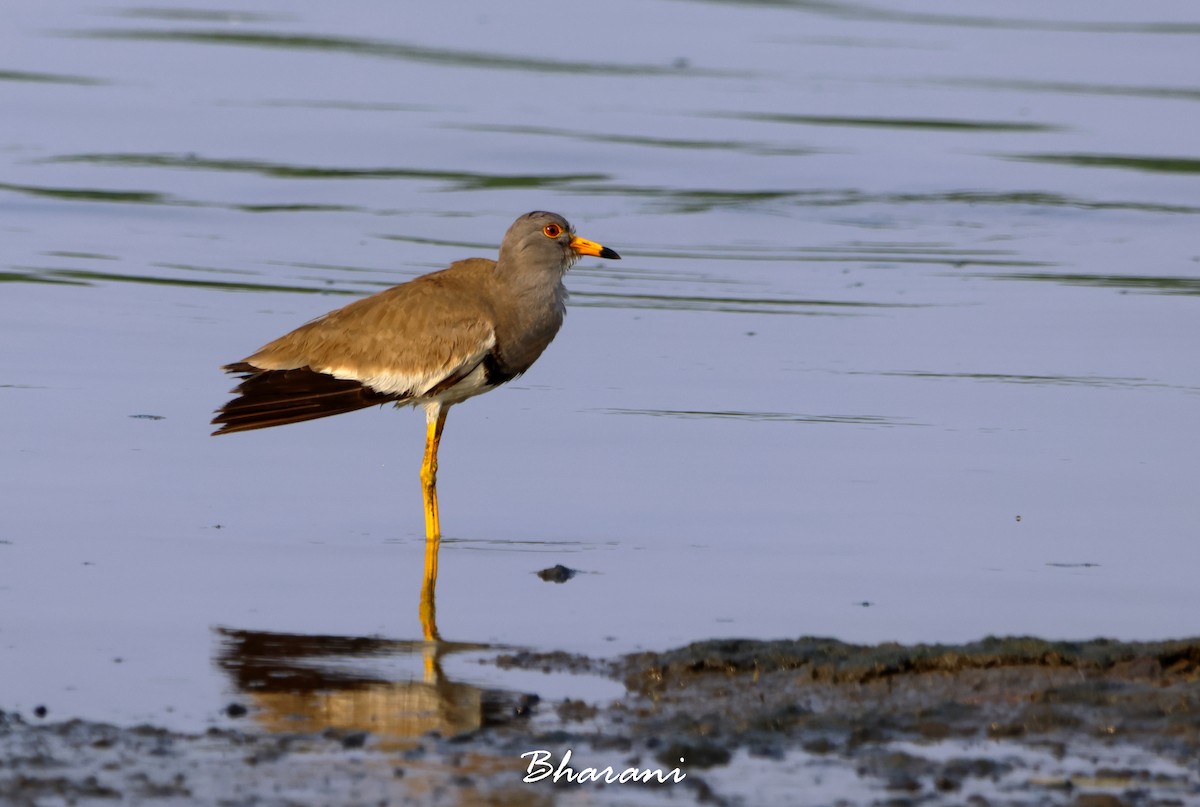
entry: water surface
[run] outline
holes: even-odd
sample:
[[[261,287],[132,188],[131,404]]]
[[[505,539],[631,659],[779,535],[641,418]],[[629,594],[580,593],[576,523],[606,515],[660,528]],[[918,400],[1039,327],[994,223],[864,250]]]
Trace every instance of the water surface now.
[[[402,8],[389,4],[258,3],[251,12],[210,5],[26,4],[8,10],[0,39],[0,189],[3,443],[4,505],[0,519],[0,636],[7,708],[197,728],[217,719],[239,685],[227,664],[229,636],[285,636],[322,647],[374,636],[392,680],[429,676],[428,665],[397,661],[422,634],[418,617],[423,539],[417,480],[423,430],[419,414],[372,410],[296,427],[211,439],[207,420],[230,386],[217,369],[317,314],[465,256],[492,254],[511,220],[528,209],[556,209],[625,260],[581,262],[568,277],[573,302],[565,329],[529,375],[452,411],[441,455],[442,552],[436,614],[443,639],[469,646],[565,649],[600,655],[712,637],[827,635],[850,641],[964,641],[991,634],[1149,639],[1197,633],[1196,411],[1200,403],[1200,182],[1195,134],[1200,116],[1200,14],[1191,2],[890,4],[657,0],[548,11],[537,4]],[[438,680],[517,693],[549,687],[478,665],[479,649],[441,656]],[[561,586],[535,574],[558,563],[580,572]],[[562,687],[601,695],[601,684],[582,680]]]

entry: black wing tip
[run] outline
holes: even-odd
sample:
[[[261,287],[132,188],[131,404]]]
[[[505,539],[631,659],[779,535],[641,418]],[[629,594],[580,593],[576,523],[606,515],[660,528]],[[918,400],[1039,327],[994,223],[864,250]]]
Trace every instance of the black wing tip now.
[[[211,424],[220,426],[211,436],[301,422],[357,410],[375,405],[403,400],[404,396],[379,392],[355,380],[335,378],[307,367],[278,370],[265,370],[244,361],[225,366],[226,372],[242,374],[243,380],[232,392],[237,396],[217,410]]]
[[[217,436],[243,430],[229,423],[227,409],[232,404],[236,403],[237,399],[233,399],[213,413],[218,416],[211,421],[209,425],[218,425],[221,427],[209,435]],[[221,366],[221,370],[225,373],[232,375],[239,375],[244,379],[250,376],[265,371],[245,361],[240,361]],[[230,391],[236,395],[242,390],[240,386]]]
[[[260,368],[246,361],[241,361],[224,365],[221,367],[222,371],[228,374],[251,374],[264,372],[263,368]]]

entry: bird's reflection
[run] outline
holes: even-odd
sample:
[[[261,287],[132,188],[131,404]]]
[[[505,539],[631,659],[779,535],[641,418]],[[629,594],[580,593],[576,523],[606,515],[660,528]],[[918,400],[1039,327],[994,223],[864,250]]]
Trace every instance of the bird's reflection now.
[[[409,739],[434,731],[444,736],[460,735],[481,728],[506,724],[527,714],[537,696],[450,681],[443,672],[442,660],[451,654],[488,649],[486,645],[442,641],[436,623],[437,541],[426,544],[425,567],[419,610],[423,640],[314,635],[218,628],[221,641],[216,664],[230,676],[237,691],[251,700],[252,713],[265,730],[283,732],[313,732],[326,730],[367,731],[382,738]]]

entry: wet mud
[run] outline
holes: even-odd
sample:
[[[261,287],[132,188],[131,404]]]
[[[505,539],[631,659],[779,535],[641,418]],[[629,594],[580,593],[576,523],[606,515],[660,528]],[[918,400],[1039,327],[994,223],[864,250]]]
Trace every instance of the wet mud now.
[[[665,652],[599,659],[562,653],[504,652],[486,658],[501,670],[541,671],[550,676],[597,673],[624,683],[624,696],[610,701],[540,698],[536,692],[473,691],[459,682],[390,682],[351,676],[340,681],[273,674],[262,660],[282,651],[298,671],[296,644],[228,631],[220,664],[229,670],[239,696],[221,710],[239,726],[186,735],[150,726],[122,727],[44,716],[0,713],[0,804],[27,805],[116,803],[264,805],[493,804],[526,805],[616,804],[1067,805],[1082,807],[1200,804],[1200,639],[1148,643],[1050,642],[1032,638],[988,639],[967,645],[857,646],[826,639],[779,641],[712,640]],[[348,640],[336,640],[339,651],[367,649]]]

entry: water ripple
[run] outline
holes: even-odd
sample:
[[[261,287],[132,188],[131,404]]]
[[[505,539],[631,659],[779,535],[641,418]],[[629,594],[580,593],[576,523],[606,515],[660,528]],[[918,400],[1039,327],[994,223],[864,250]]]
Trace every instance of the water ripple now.
[[[1200,88],[1135,85],[1122,85],[1076,82],[1038,80],[943,77],[935,77],[927,81],[932,84],[971,88],[1079,95],[1119,96],[1194,101],[1200,101]]]
[[[664,138],[636,135],[620,135],[532,126],[480,125],[455,125],[446,127],[460,130],[520,135],[553,137],[599,143],[640,147],[677,149],[682,150],[710,150],[745,153],[760,156],[799,156],[820,153],[820,149],[735,140]]]
[[[1051,132],[1064,131],[1066,127],[1051,124],[1028,122],[974,120],[943,118],[914,118],[875,116],[831,116],[741,112],[735,113],[713,112],[704,114],[711,117],[732,118],[763,122],[804,125],[951,131],[973,133],[1002,132],[1006,133],[1029,132]]]
[[[1029,273],[1016,272],[1010,273],[981,274],[976,276],[994,280],[1049,282],[1067,285],[1112,288],[1133,292],[1170,295],[1200,295],[1200,276],[1163,276],[1069,273]]]
[[[109,82],[89,77],[61,74],[7,70],[0,70],[0,81],[74,85],[87,86],[108,84]]]
[[[764,422],[779,422],[862,425],[891,427],[896,426],[917,426],[924,425],[908,419],[889,416],[871,415],[845,415],[725,410],[688,410],[611,408],[602,411],[613,414],[690,419],[719,419]]]
[[[574,61],[422,46],[395,41],[314,34],[295,34],[265,31],[116,29],[66,31],[65,36],[83,38],[285,49],[299,51],[336,52],[362,56],[394,59],[445,66],[491,70],[509,70],[545,73],[624,76],[675,76],[709,78],[748,78],[754,75],[743,71],[725,71],[695,68],[684,62],[664,64],[632,64]]]
[[[1179,157],[1084,153],[1042,153],[1028,154],[1004,155],[1006,159],[1027,162],[1044,163],[1085,167],[1111,168],[1146,172],[1191,174],[1200,173],[1200,159],[1192,157]]]
[[[563,174],[498,174],[445,170],[392,167],[331,167],[289,164],[259,160],[207,158],[192,154],[158,153],[87,153],[46,158],[41,163],[81,163],[125,167],[163,168],[222,172],[253,173],[274,178],[291,179],[332,179],[336,180],[389,179],[441,180],[451,183],[454,189],[465,190],[504,188],[541,188],[586,181],[601,181],[609,179],[609,175],[597,173]]]
[[[705,2],[734,5],[740,7],[763,7],[792,10],[822,16],[854,20],[929,26],[975,28],[1004,30],[1120,34],[1200,35],[1200,24],[1175,21],[1111,21],[1044,19],[1013,17],[996,17],[899,10],[834,0],[686,0],[686,2]]]

